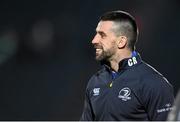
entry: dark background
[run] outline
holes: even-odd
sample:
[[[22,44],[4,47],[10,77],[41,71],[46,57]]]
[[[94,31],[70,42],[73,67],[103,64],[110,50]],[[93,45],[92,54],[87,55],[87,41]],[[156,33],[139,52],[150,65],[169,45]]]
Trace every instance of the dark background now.
[[[101,66],[94,60],[94,51],[91,46],[91,41],[95,33],[95,29],[100,15],[107,11],[120,9],[131,13],[136,18],[140,32],[139,41],[137,44],[137,49],[144,61],[150,64],[163,74],[172,84],[175,90],[174,92],[175,96],[180,86],[180,79],[178,71],[180,67],[179,47],[180,43],[179,37],[180,27],[180,0],[92,0],[38,0],[34,1],[16,0],[1,0],[0,3],[0,120],[79,120],[83,106],[85,90],[88,80]]]

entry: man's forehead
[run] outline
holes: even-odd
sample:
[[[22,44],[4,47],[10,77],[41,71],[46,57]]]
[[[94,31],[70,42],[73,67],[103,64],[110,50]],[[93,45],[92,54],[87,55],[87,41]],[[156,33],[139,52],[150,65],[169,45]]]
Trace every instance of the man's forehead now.
[[[107,31],[111,29],[112,29],[112,28],[114,24],[114,22],[112,21],[100,21],[97,26],[96,31],[101,31],[102,30]]]

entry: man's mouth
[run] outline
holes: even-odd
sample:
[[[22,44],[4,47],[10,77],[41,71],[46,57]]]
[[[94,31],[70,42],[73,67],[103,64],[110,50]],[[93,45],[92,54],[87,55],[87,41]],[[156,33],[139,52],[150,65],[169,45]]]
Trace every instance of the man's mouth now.
[[[96,48],[96,55],[99,55],[102,51],[102,49],[98,48]]]
[[[102,50],[103,49],[96,48],[96,52],[98,52]]]
[[[100,45],[94,45],[94,47],[96,51],[96,55],[97,55],[101,54],[103,49],[102,48]]]

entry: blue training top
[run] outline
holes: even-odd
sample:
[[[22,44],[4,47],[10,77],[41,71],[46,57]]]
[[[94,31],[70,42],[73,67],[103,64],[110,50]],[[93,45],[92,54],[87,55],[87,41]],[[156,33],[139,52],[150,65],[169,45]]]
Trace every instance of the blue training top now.
[[[118,72],[113,74],[110,67],[108,65],[104,64],[102,69],[92,76],[88,83],[86,90],[85,100],[83,114],[82,112],[81,120],[85,121],[88,120],[93,120],[102,121],[104,120],[115,121],[128,120],[126,121],[135,120],[157,120],[155,121],[162,120],[166,120],[168,113],[172,108],[172,105],[174,101],[173,89],[169,82],[157,71],[152,67],[143,61],[141,59],[139,54],[133,53],[131,58],[123,59],[119,64],[120,67]]]

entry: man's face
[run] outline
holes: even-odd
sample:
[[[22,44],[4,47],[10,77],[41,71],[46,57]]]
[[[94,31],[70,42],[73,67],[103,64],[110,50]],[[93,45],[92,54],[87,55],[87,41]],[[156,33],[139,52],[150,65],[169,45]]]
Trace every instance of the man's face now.
[[[97,29],[96,27],[96,32],[97,32],[93,40],[92,39],[92,43],[94,47],[96,50],[96,60],[100,61],[103,60],[107,60],[107,61],[111,60],[111,59],[115,54],[116,53],[118,48],[116,40],[117,38],[113,31],[114,27],[113,29],[114,23],[111,21],[100,21],[98,24]]]

